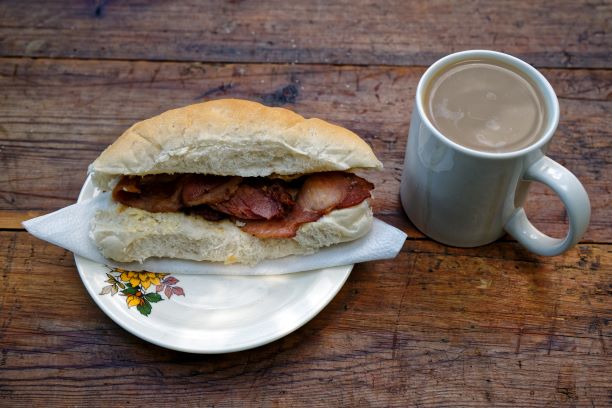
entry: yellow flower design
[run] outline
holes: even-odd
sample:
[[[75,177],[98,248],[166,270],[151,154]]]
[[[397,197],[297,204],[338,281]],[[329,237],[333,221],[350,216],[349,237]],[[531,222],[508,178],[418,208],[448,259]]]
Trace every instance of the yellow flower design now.
[[[126,300],[128,307],[138,306],[142,306],[145,302],[142,292],[138,291],[135,294],[127,296]]]
[[[120,279],[124,282],[129,282],[133,288],[141,285],[145,290],[149,288],[151,284],[159,285],[161,281],[167,274],[161,273],[155,273],[143,271],[128,271],[117,269],[118,272],[121,272]]]
[[[100,295],[105,295],[110,294],[112,296],[118,293],[125,297],[128,308],[136,307],[139,313],[144,316],[149,316],[153,310],[153,305],[164,300],[168,300],[173,296],[185,296],[184,289],[176,285],[180,281],[167,273],[156,273],[144,271],[127,271],[123,269],[108,267],[109,271],[106,275],[105,283],[109,283],[100,290]],[[151,292],[147,290],[152,287]]]

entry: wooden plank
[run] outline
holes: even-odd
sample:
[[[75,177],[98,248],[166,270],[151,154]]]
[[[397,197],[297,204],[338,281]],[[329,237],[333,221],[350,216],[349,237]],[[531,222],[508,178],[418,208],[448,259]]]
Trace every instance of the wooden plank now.
[[[424,68],[331,66],[253,65],[105,61],[85,61],[9,58],[0,60],[0,88],[3,96],[0,100],[0,210],[6,211],[0,228],[10,228],[20,222],[22,211],[51,211],[73,203],[86,177],[86,168],[104,148],[133,123],[168,109],[207,99],[226,97],[244,98],[289,107],[306,116],[318,116],[350,128],[366,138],[385,165],[384,171],[368,175],[377,186],[374,206],[377,216],[406,230],[413,236],[421,236],[402,213],[398,193],[410,115],[415,88]],[[543,70],[559,94],[562,113],[559,129],[550,149],[550,156],[567,167],[581,179],[590,195],[593,209],[592,223],[585,239],[598,242],[608,242],[612,211],[609,198],[610,166],[608,127],[607,121],[612,107],[610,101],[612,70],[561,70]],[[564,211],[547,190],[536,186],[528,204],[528,211],[537,225],[550,234],[562,236],[566,228]]]
[[[26,220],[43,215],[47,212],[43,211],[28,211],[26,210],[20,211],[0,210],[0,228],[3,229],[23,229],[23,228],[21,223]]]
[[[582,245],[557,258],[533,257],[512,242],[472,250],[448,248],[426,240],[408,241],[396,260],[358,264],[343,289],[317,317],[292,335],[253,350],[219,356],[189,355],[152,346],[122,330],[97,308],[81,285],[70,253],[37,240],[24,232],[0,232],[0,268],[3,272],[0,296],[0,397],[7,406],[140,405],[142,396],[153,399],[157,405],[172,405],[180,400],[183,405],[334,406],[404,406],[406,401],[415,406],[449,407],[454,406],[604,406],[609,403],[612,336],[611,315],[612,254],[610,245]]]
[[[340,0],[320,2],[252,1],[205,2],[194,0],[175,2],[94,1],[13,1],[0,3],[0,56],[13,56],[236,62],[262,62],[396,65],[428,65],[443,55],[465,49],[493,49],[517,55],[540,67],[610,67],[610,47],[612,43],[609,21],[612,11],[611,2],[561,0],[552,4],[546,1],[447,1],[407,2],[399,0],[363,1]]]

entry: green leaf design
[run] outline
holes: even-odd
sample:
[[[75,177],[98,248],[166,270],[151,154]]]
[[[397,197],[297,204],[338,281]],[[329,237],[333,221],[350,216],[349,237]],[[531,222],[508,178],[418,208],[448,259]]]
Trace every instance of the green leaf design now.
[[[148,293],[144,295],[144,297],[145,299],[150,302],[155,303],[163,300],[160,294],[158,293]]]
[[[133,286],[129,281],[124,283],[121,279],[122,272],[116,269],[106,266],[111,271],[105,275],[109,278],[105,282],[110,284],[101,288],[100,295],[109,295],[113,296],[118,293],[124,297],[133,296],[138,294],[143,304],[135,307],[141,315],[148,317],[152,312],[152,303],[157,303],[161,301],[169,299],[173,295],[186,296],[182,288],[173,286],[180,281],[168,274],[160,274],[156,275],[161,280],[160,284],[155,286],[155,291],[151,293],[146,293],[146,289],[141,285]],[[167,299],[163,298],[165,293]]]
[[[147,316],[151,313],[152,309],[152,307],[150,303],[145,299],[144,302],[144,304],[137,306],[137,309],[142,315]]]

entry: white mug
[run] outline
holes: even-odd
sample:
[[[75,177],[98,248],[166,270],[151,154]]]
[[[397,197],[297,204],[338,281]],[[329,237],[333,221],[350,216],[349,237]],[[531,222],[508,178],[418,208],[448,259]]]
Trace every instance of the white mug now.
[[[460,247],[473,247],[488,244],[508,233],[529,250],[537,254],[550,256],[562,253],[576,244],[587,229],[590,217],[590,203],[584,187],[571,172],[545,155],[546,148],[556,129],[559,118],[559,105],[553,89],[544,76],[528,64],[507,54],[483,50],[472,50],[452,54],[441,59],[428,68],[419,82],[410,127],[400,191],[403,208],[416,227],[432,239],[448,245]],[[511,66],[530,78],[543,97],[547,113],[545,128],[541,138],[527,147],[516,151],[500,153],[477,151],[453,142],[436,129],[425,113],[424,94],[430,81],[444,68],[461,61],[476,59],[494,60]],[[550,187],[560,198],[566,209],[569,220],[569,230],[564,239],[551,238],[535,228],[526,216],[523,205],[531,181],[538,181]]]

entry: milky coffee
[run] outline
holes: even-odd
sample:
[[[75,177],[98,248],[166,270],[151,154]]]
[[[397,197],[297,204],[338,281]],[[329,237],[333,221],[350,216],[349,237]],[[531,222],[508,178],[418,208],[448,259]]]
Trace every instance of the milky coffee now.
[[[542,135],[546,122],[546,113],[543,98],[529,79],[511,67],[488,59],[465,60],[442,69],[439,74],[430,81],[424,97],[424,105],[428,118],[443,135],[455,142],[471,149],[487,152],[508,152],[522,149],[537,141]]]

